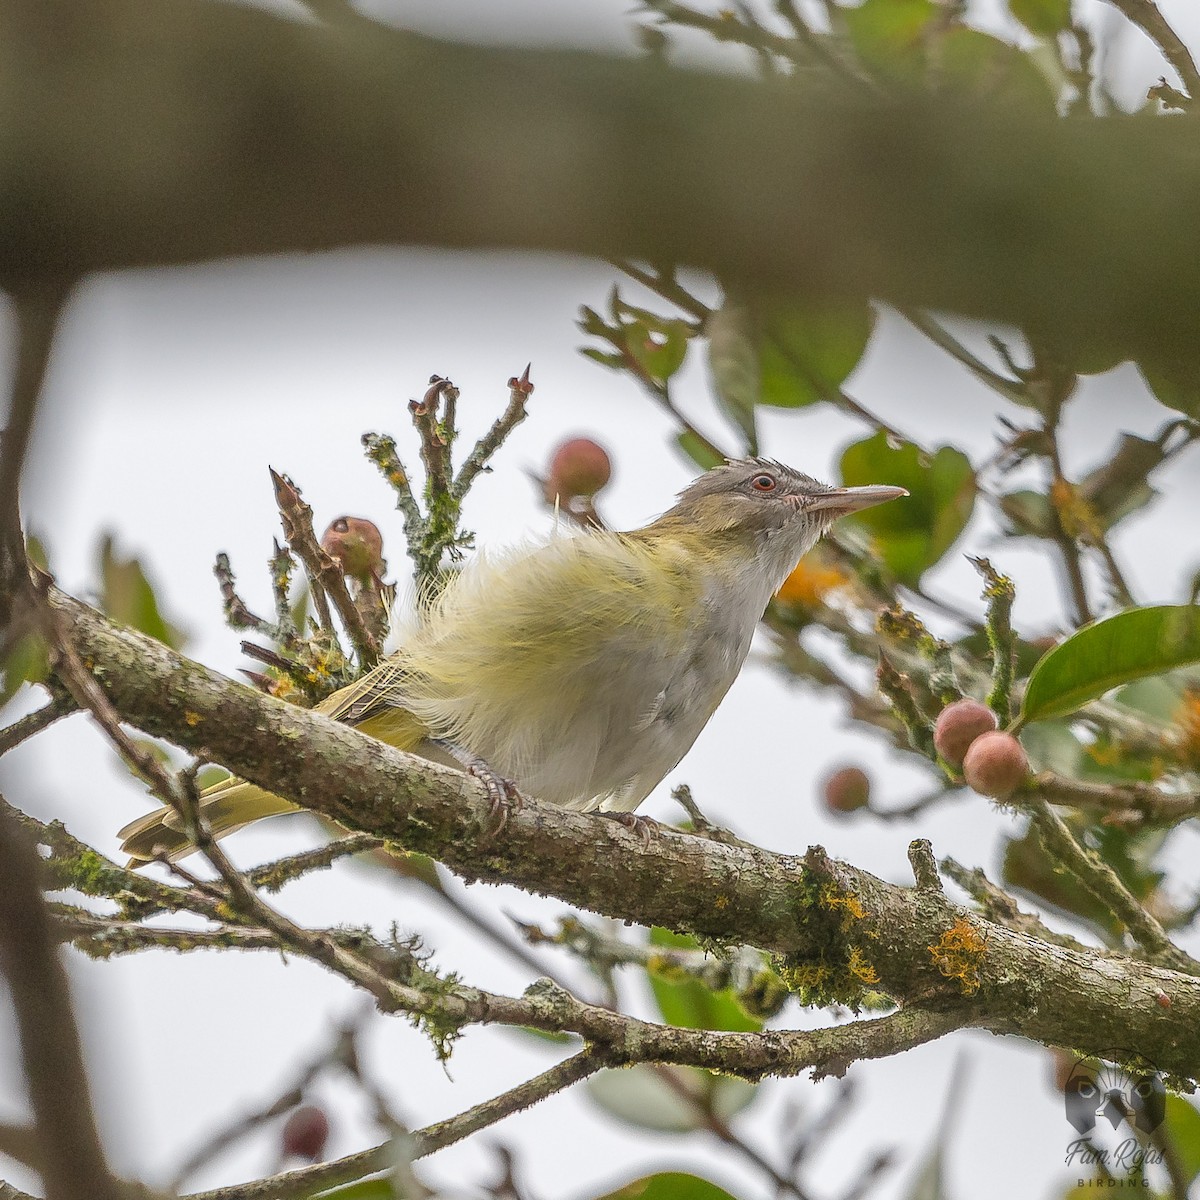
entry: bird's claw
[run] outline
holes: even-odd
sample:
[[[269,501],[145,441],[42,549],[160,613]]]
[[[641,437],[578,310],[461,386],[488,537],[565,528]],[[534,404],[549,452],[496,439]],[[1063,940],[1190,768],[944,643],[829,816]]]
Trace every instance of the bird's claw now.
[[[488,798],[490,827],[488,837],[495,836],[505,828],[511,812],[520,810],[523,804],[523,796],[514,782],[497,774],[485,763],[478,761],[468,766],[468,773],[483,782]]]
[[[659,822],[650,817],[630,812],[623,812],[603,811],[600,815],[615,821],[631,832],[635,833],[640,837],[644,848],[649,848],[653,837],[657,835],[660,830]]]

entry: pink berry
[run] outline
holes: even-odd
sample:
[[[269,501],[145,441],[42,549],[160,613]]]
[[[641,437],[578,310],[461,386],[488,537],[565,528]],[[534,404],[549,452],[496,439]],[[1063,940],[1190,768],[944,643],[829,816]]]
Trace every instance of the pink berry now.
[[[314,1162],[322,1158],[330,1130],[328,1117],[322,1108],[311,1105],[304,1105],[295,1109],[288,1118],[282,1130],[281,1141],[284,1154]]]
[[[589,438],[575,438],[562,443],[552,455],[546,482],[547,492],[551,499],[556,496],[565,501],[578,497],[592,497],[610,481],[612,470],[610,457],[601,445]]]
[[[367,519],[349,516],[344,516],[333,521],[322,536],[321,546],[340,566],[344,574],[365,584],[372,578],[378,578],[384,569],[382,536],[377,526]]]
[[[993,731],[982,734],[971,743],[963,762],[963,770],[968,785],[979,794],[998,799],[1004,799],[1011,795],[1027,777],[1030,768],[1027,754],[1016,738],[1006,732]]]
[[[937,719],[934,732],[934,742],[939,755],[949,764],[956,767],[961,766],[971,744],[981,735],[996,729],[997,721],[995,714],[985,705],[973,699],[963,699],[952,703],[942,710]]]
[[[822,801],[828,811],[839,814],[852,812],[864,808],[869,804],[870,780],[864,771],[857,767],[850,766],[837,769],[825,779],[822,791]]]

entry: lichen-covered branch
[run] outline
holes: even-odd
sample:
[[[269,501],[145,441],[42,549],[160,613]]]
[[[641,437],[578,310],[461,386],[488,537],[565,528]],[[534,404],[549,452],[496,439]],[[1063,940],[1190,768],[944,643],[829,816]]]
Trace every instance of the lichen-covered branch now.
[[[515,884],[612,917],[688,931],[720,941],[753,945],[779,956],[790,978],[833,994],[857,995],[866,982],[904,1002],[936,1003],[957,1026],[975,1026],[1096,1052],[1117,1043],[1182,1076],[1200,1075],[1200,1047],[1193,1034],[1200,1017],[1200,980],[1164,967],[1045,943],[960,909],[933,892],[898,887],[815,851],[803,859],[663,829],[649,844],[615,823],[530,801],[493,837],[483,787],[461,774],[412,758],[336,723],[233,683],[140,634],[120,627],[61,592],[51,591],[49,601],[121,719],[227,765],[250,780],[356,829],[431,855],[465,876]],[[576,1023],[556,999],[544,1019],[597,1040],[603,1032],[595,1009]],[[522,1001],[520,1023],[536,1023]],[[712,1063],[726,1061],[714,1046]],[[404,1003],[424,1001],[405,992]]]

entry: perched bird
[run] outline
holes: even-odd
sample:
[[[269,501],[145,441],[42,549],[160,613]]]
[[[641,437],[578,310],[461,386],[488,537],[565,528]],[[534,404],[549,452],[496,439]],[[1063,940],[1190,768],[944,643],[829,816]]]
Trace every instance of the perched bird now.
[[[730,687],[746,659],[757,623],[777,588],[838,517],[908,494],[898,486],[832,487],[774,461],[751,457],[709,470],[684,490],[673,508],[642,529],[626,533],[592,531],[494,555],[481,553],[417,614],[398,649],[354,684],[329,696],[316,709],[400,749],[480,774],[498,806],[510,790],[576,810],[630,814],[690,749]],[[231,777],[202,794],[202,813],[218,836],[296,806],[249,783]],[[191,848],[177,813],[164,807],[123,828],[123,848],[135,862],[185,855]]]

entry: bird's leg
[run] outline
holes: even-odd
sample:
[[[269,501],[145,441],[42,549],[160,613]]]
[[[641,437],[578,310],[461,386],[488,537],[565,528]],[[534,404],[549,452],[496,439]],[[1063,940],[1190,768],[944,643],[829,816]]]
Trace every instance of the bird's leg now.
[[[431,741],[447,753],[471,775],[482,782],[488,795],[491,819],[494,823],[492,835],[498,834],[506,825],[509,813],[513,808],[520,809],[523,798],[516,784],[495,771],[486,760],[454,742],[447,739],[438,738]]]
[[[644,847],[648,848],[651,843],[652,836],[659,832],[660,826],[658,822],[650,817],[627,811],[609,811],[601,810],[598,815],[615,821],[630,831],[636,833],[641,839]]]

